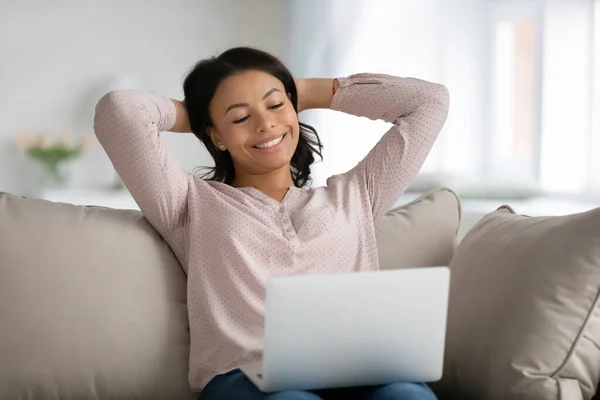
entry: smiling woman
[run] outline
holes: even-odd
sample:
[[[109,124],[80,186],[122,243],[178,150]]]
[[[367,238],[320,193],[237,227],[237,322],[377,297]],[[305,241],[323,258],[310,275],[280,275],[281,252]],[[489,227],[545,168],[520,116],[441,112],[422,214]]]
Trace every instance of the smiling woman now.
[[[221,150],[230,152],[233,160],[234,168],[234,177],[233,186],[250,186],[254,183],[265,180],[265,174],[276,181],[274,186],[290,187],[290,177],[289,164],[297,147],[299,135],[299,125],[296,109],[287,96],[282,82],[268,73],[257,70],[250,70],[227,77],[221,82],[209,107],[212,125],[207,128],[207,133],[215,145]],[[230,102],[241,98],[245,102],[232,104]]]
[[[275,57],[259,50],[244,47],[231,49],[218,56],[198,62],[184,81],[185,102],[192,131],[206,146],[215,162],[215,168],[204,177],[239,187],[256,187],[274,197],[281,198],[290,186],[302,187],[308,183],[310,178],[310,166],[314,161],[314,154],[321,155],[321,143],[314,128],[298,122],[298,88],[288,69]],[[332,96],[329,91],[329,102]]]
[[[314,399],[349,398],[347,394],[372,399],[432,400],[436,397],[425,384],[401,382],[366,388],[332,389],[326,393],[286,391],[271,395],[260,392],[239,370],[240,366],[262,360],[265,292],[269,277],[330,273],[378,271],[379,263],[374,221],[392,207],[421,167],[448,115],[449,95],[445,86],[417,79],[370,73],[334,78],[293,79],[288,70],[274,57],[255,49],[237,48],[198,63],[184,80],[184,103],[149,91],[110,91],[96,106],[95,131],[108,156],[146,218],[171,247],[188,275],[187,298],[190,327],[190,384],[202,400],[255,399]],[[315,130],[298,121],[298,111],[313,108],[326,108],[391,124],[390,129],[362,161],[347,172],[330,177],[325,187],[305,188],[315,154],[320,155],[321,145]],[[182,170],[168,151],[159,134],[164,131],[191,131],[204,143],[217,164],[212,175],[203,180]]]

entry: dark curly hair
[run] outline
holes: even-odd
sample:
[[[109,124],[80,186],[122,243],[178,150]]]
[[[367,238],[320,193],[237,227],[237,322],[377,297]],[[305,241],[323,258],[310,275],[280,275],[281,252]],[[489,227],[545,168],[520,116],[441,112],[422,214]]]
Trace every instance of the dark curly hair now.
[[[207,128],[213,126],[209,111],[209,105],[221,81],[231,75],[249,70],[260,70],[270,74],[282,82],[286,92],[290,95],[294,109],[298,112],[298,102],[297,89],[292,74],[278,58],[266,52],[248,47],[237,47],[227,50],[218,56],[199,61],[185,77],[183,85],[186,106],[188,113],[191,130],[196,137],[202,141],[214,160],[216,167],[205,167],[211,171],[202,176],[208,180],[217,181],[230,184],[235,180],[235,170],[233,160],[229,151],[221,151],[215,146],[207,132]],[[300,133],[296,149],[291,159],[290,166],[293,182],[296,187],[303,187],[310,182],[310,166],[315,161],[314,152],[322,159],[322,144],[316,130],[307,124],[299,123]]]

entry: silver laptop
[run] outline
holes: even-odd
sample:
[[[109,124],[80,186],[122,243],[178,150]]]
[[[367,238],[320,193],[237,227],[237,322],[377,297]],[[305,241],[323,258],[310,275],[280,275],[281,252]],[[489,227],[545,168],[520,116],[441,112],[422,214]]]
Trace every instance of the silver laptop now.
[[[240,369],[264,393],[291,389],[306,390],[377,385],[398,382],[433,382],[442,378],[450,275],[448,267],[432,267],[372,272],[299,276],[272,278],[267,283],[263,356],[262,363],[245,365]]]

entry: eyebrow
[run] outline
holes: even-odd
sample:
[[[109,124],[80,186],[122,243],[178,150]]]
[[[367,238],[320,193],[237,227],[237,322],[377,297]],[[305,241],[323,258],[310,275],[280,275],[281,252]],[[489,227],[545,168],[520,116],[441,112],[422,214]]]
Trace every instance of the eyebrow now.
[[[249,107],[249,103],[236,103],[230,105],[225,112],[226,115],[231,109],[245,107]],[[281,92],[280,90],[276,88],[271,88],[262,98],[263,100],[270,96],[271,95],[276,92]]]

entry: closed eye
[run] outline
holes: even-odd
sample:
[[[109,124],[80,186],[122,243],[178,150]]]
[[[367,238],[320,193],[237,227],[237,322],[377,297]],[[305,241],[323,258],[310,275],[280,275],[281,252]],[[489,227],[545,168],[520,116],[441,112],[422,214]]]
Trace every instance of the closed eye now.
[[[249,119],[250,115],[248,115],[244,117],[233,121],[234,124],[239,124]],[[268,109],[272,110],[280,108],[285,104],[282,102],[268,107]]]
[[[239,124],[245,121],[249,118],[249,114],[248,116],[246,116],[240,119],[236,120],[233,121],[234,124]]]

